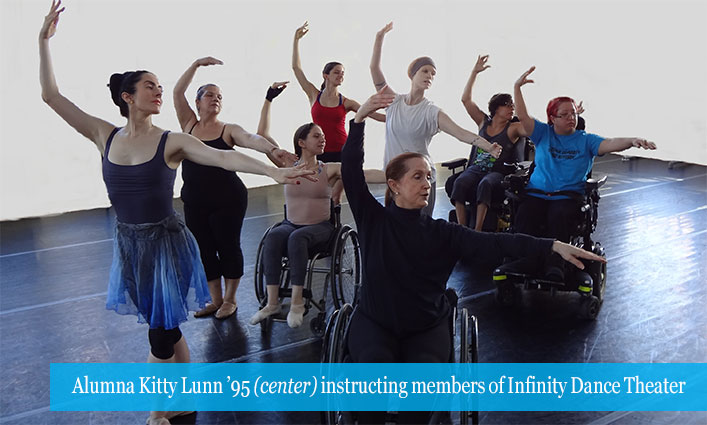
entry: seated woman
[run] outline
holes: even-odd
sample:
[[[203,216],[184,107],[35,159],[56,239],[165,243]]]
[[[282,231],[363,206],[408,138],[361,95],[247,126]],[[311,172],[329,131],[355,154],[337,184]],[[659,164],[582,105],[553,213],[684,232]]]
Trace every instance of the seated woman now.
[[[316,182],[301,180],[302,184],[292,185],[285,192],[287,219],[268,233],[265,239],[263,262],[268,298],[268,303],[251,318],[250,324],[256,324],[270,316],[280,312],[279,291],[282,257],[285,252],[288,256],[290,268],[290,281],[292,289],[292,302],[287,318],[288,325],[293,328],[302,325],[304,312],[303,288],[309,256],[309,248],[325,243],[330,239],[334,226],[330,221],[332,188],[341,179],[341,163],[323,163],[316,158],[324,152],[326,141],[322,128],[312,122],[301,126],[296,131],[294,137],[294,148],[299,160],[294,165],[304,164],[305,170],[314,170],[319,178]],[[261,113],[258,134],[272,141],[269,131],[270,105],[272,101],[286,86],[287,82],[276,82],[269,88]],[[369,181],[382,183],[386,180],[381,170],[368,170],[367,175]]]
[[[385,172],[387,187],[384,207],[375,199],[366,186],[362,169],[363,157],[364,120],[368,114],[393,102],[396,96],[383,88],[362,105],[350,125],[350,132],[342,153],[342,176],[346,193],[357,225],[363,261],[360,302],[351,320],[347,343],[353,362],[448,362],[453,345],[448,322],[450,310],[445,292],[448,277],[461,256],[494,260],[510,255],[519,256],[545,257],[554,251],[578,267],[584,267],[578,258],[604,261],[600,257],[570,245],[549,239],[538,239],[525,235],[475,232],[467,228],[422,214],[421,210],[427,205],[431,186],[431,164],[425,155],[413,152],[404,153],[390,160]],[[430,412],[400,412],[398,423],[428,423]],[[360,412],[359,423],[384,423],[384,412]]]
[[[512,122],[514,111],[514,107],[511,95],[503,93],[495,94],[488,103],[489,115],[485,114],[472,99],[472,89],[478,74],[490,67],[486,63],[489,55],[479,56],[466,85],[462,97],[462,102],[471,118],[479,125],[479,135],[491,143],[498,143],[502,148],[502,154],[497,158],[482,150],[478,150],[472,164],[455,180],[450,199],[455,206],[458,222],[462,225],[467,225],[467,214],[465,206],[466,202],[476,205],[476,216],[474,230],[481,231],[494,193],[502,193],[501,182],[504,176],[512,172],[512,168],[504,166],[504,163],[513,162],[520,159],[514,157],[515,151],[514,146],[521,136],[528,136],[520,122]]]
[[[655,144],[641,138],[606,138],[577,129],[578,108],[573,99],[566,97],[558,97],[550,100],[546,109],[547,124],[535,119],[528,114],[521,90],[522,85],[534,82],[527,77],[536,69],[532,67],[514,83],[514,96],[518,116],[526,134],[529,134],[536,147],[535,168],[527,186],[528,194],[519,206],[515,220],[515,225],[518,232],[536,236],[545,236],[568,242],[571,236],[571,229],[579,213],[577,202],[569,196],[550,194],[559,192],[583,194],[586,178],[592,167],[595,156],[625,150],[632,147],[638,147],[651,150],[656,149]],[[549,280],[564,281],[563,261],[553,255],[545,266],[545,275]]]

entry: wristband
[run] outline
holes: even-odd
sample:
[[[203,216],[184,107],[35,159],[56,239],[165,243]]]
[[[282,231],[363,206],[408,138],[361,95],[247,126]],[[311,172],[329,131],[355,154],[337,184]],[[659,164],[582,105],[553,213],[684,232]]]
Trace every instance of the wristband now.
[[[266,94],[266,98],[267,100],[272,102],[272,100],[280,94],[284,89],[284,87],[275,88],[269,87]]]

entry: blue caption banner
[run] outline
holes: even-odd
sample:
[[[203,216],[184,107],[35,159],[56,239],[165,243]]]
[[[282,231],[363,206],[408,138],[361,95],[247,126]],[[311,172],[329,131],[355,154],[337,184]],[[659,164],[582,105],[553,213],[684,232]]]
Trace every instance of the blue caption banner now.
[[[553,363],[409,364],[232,363],[138,364],[55,363],[51,365],[50,388],[50,408],[54,411],[184,411],[189,410],[212,411],[358,411],[409,411],[414,410],[445,411],[468,410],[493,411],[707,411],[707,363],[615,364],[611,363],[561,364]]]

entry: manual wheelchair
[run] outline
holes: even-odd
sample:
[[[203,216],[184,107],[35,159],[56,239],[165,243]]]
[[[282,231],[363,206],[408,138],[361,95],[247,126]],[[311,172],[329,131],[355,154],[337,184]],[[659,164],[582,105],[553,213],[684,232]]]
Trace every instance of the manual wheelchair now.
[[[585,273],[591,277],[591,282],[582,280],[580,270],[568,264],[564,282],[560,282],[538,278],[538,268],[524,266],[514,270],[513,263],[506,263],[495,270],[493,276],[496,287],[496,299],[501,305],[508,306],[519,304],[522,297],[522,289],[533,289],[548,290],[554,295],[556,291],[577,291],[580,295],[579,317],[591,320],[596,318],[602,305],[606,284],[606,264],[594,261],[585,261]],[[590,177],[586,180],[584,195],[573,192],[556,192],[547,195],[563,195],[578,201],[579,213],[575,222],[569,243],[605,258],[604,249],[599,242],[592,240],[592,234],[596,229],[598,218],[599,189],[607,182],[607,176],[597,180]],[[523,196],[534,191],[526,188],[533,166],[521,169],[504,180],[506,198],[503,203],[511,215],[511,223]],[[515,232],[512,223],[509,231]]]
[[[478,322],[476,317],[469,314],[467,308],[458,309],[458,295],[453,289],[449,288],[444,292],[452,309],[449,319],[452,346],[450,362],[469,363],[479,363],[479,349]],[[355,309],[350,304],[346,304],[332,314],[327,325],[322,346],[321,363],[346,363],[350,361],[347,344],[349,325]],[[439,424],[449,424],[455,422],[464,425],[471,423],[478,424],[479,420],[479,412],[460,411],[454,419],[449,412],[435,412],[430,423]],[[330,425],[356,424],[356,412],[344,412],[334,409],[322,413],[322,423]],[[389,413],[387,423],[396,421],[395,413]],[[457,336],[459,341],[457,346]]]
[[[318,311],[317,316],[310,320],[310,329],[314,335],[320,337],[325,333],[328,291],[330,287],[334,308],[338,309],[347,303],[356,304],[361,281],[361,257],[358,237],[356,231],[346,224],[341,224],[340,217],[341,205],[334,206],[332,201],[330,220],[335,227],[328,241],[317,246],[310,247],[308,264],[303,293],[305,304],[305,316],[314,306]],[[265,240],[269,232],[282,223],[276,223],[268,228],[261,239],[257,252],[254,277],[255,293],[262,309],[267,303],[267,294],[263,262]],[[282,270],[280,276],[279,296],[281,300],[291,296],[289,265],[285,246],[282,259]],[[312,282],[315,274],[325,274],[323,293],[317,298],[312,290]],[[274,321],[287,321],[284,315],[273,315],[260,322],[262,332],[268,332]]]

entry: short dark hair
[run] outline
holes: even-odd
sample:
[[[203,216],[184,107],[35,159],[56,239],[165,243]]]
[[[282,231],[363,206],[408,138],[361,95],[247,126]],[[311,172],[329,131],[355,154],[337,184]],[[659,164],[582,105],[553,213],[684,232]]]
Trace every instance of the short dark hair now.
[[[115,104],[119,107],[121,115],[127,118],[129,117],[129,111],[127,103],[122,99],[122,93],[134,94],[136,91],[136,86],[142,77],[142,75],[150,72],[145,70],[139,70],[135,71],[129,71],[122,73],[115,73],[111,75],[108,86],[110,89],[112,99]]]
[[[501,106],[503,106],[513,102],[511,95],[506,93],[498,93],[493,95],[489,101],[488,106],[490,117],[494,116],[497,109]]]

